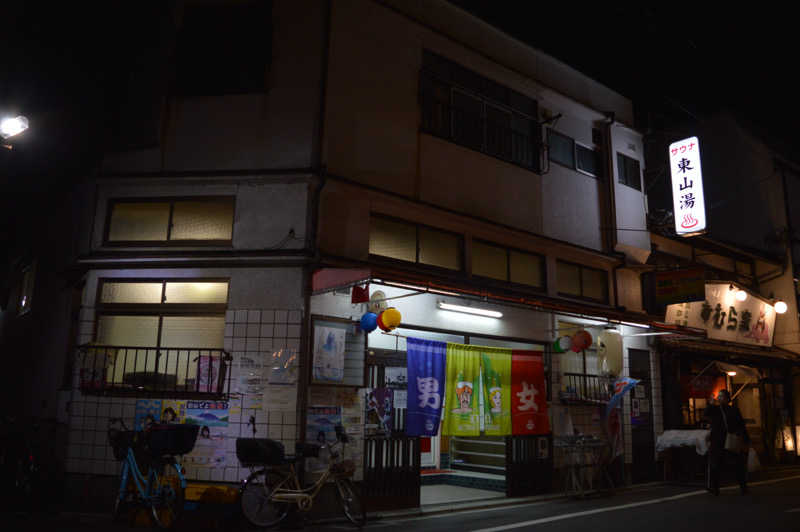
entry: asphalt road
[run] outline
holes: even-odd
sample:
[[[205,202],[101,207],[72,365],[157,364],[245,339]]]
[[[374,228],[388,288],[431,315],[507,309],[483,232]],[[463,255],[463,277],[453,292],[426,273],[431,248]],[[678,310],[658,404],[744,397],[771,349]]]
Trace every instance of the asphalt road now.
[[[781,478],[751,483],[750,493],[742,496],[737,487],[724,488],[719,496],[694,488],[661,485],[622,492],[612,496],[575,500],[563,499],[402,518],[379,518],[371,520],[363,530],[379,532],[451,530],[461,532],[494,532],[532,530],[544,532],[564,531],[585,532],[621,531],[625,532],[700,531],[704,532],[731,531],[765,532],[774,531],[791,532],[800,531],[800,470],[795,469]],[[104,531],[135,530],[126,525],[114,526],[104,515],[62,515],[57,518],[5,515],[3,530]],[[254,530],[229,520],[216,526],[210,522],[177,528],[198,531],[203,529],[235,531]],[[357,530],[347,523],[307,525],[305,530],[325,532]]]

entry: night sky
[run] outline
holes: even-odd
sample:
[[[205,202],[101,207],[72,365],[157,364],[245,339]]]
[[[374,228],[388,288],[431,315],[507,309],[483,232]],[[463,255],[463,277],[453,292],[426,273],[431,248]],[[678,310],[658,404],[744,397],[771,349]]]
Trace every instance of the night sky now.
[[[667,130],[674,121],[699,120],[718,109],[730,108],[778,146],[799,147],[797,127],[800,122],[794,74],[797,29],[791,13],[762,9],[746,10],[691,3],[665,3],[656,7],[636,3],[627,6],[607,3],[546,5],[542,2],[455,0],[453,2],[519,39],[554,56],[634,100],[638,114],[636,126],[644,133]],[[24,2],[4,2],[0,12],[3,23],[3,52],[0,56],[0,112],[19,111],[31,118],[31,130],[18,140],[13,151],[0,150],[0,183],[2,187],[0,239],[24,230],[17,222],[33,209],[41,209],[76,178],[84,178],[94,170],[114,126],[119,91],[128,56],[143,36],[137,34],[130,6],[124,11],[117,2],[50,2],[31,0]]]

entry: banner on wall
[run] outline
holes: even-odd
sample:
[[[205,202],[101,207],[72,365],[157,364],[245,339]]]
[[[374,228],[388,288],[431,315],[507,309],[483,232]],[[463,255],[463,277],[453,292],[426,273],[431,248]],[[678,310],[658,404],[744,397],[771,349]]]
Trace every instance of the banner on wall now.
[[[511,434],[511,389],[512,351],[508,349],[481,347],[481,372],[483,380],[484,408],[484,434],[489,435],[502,436]]]
[[[450,436],[480,436],[480,406],[477,394],[480,376],[480,350],[473,346],[448,343],[446,355],[447,360],[446,369],[446,398],[442,434]]]
[[[438,433],[445,390],[445,375],[447,343],[413,338],[407,338],[407,401],[407,426],[406,433],[411,436],[434,436]]]
[[[513,350],[511,360],[511,401],[512,431],[514,435],[539,434],[545,434],[550,432],[545,387],[543,356],[541,352],[531,351]]]

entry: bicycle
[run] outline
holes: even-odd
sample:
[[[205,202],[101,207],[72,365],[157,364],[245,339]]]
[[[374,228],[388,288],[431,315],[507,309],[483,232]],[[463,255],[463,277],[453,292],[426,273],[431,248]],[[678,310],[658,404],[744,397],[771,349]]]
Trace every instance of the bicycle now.
[[[328,480],[333,479],[345,515],[355,526],[362,527],[366,521],[366,513],[360,497],[351,479],[356,467],[353,460],[343,460],[344,446],[349,440],[340,425],[336,427],[336,442],[324,442],[324,434],[320,433],[320,442],[324,444],[330,454],[331,459],[319,479],[306,489],[302,488],[296,472],[295,463],[309,457],[318,457],[321,445],[296,443],[295,456],[285,456],[282,443],[270,439],[238,438],[236,444],[237,456],[242,466],[251,468],[251,475],[242,483],[240,503],[243,515],[254,526],[264,528],[275,526],[287,516],[290,505],[295,504],[300,511],[310,511],[317,495]],[[341,453],[335,448],[341,444]]]
[[[121,418],[110,418],[109,423],[108,438],[116,459],[122,462],[120,474],[119,491],[115,499],[112,514],[114,521],[118,522],[124,515],[137,506],[149,507],[155,522],[160,528],[171,528],[177,521],[183,509],[186,484],[183,468],[175,461],[175,456],[188,453],[193,449],[199,429],[198,425],[186,425],[148,424],[144,431],[138,432],[130,431]],[[123,430],[117,429],[116,425],[121,426]]]

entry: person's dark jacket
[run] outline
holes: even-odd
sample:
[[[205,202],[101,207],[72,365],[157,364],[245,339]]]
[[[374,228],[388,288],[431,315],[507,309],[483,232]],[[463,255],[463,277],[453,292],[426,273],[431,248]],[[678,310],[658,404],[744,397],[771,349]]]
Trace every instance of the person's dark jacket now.
[[[749,442],[749,437],[746,430],[745,424],[740,411],[735,405],[728,405],[724,406],[716,405],[710,405],[705,409],[703,418],[710,424],[711,429],[711,448],[715,450],[720,450],[724,449],[727,432],[736,434],[744,438],[745,442]],[[723,419],[722,409],[724,409],[726,420]],[[727,431],[725,421],[727,421]]]

